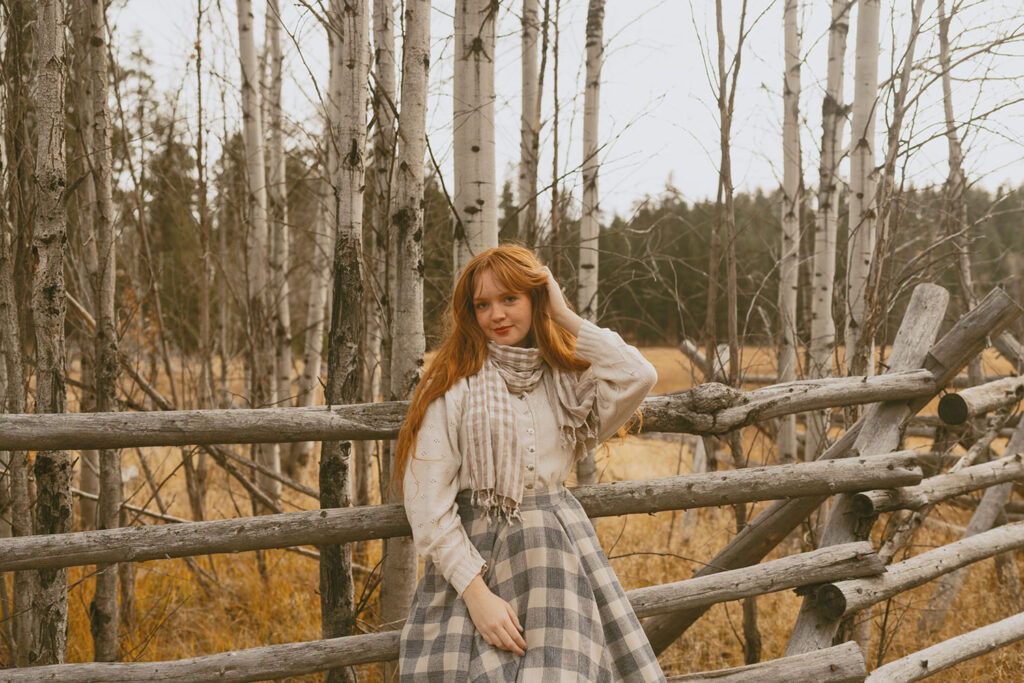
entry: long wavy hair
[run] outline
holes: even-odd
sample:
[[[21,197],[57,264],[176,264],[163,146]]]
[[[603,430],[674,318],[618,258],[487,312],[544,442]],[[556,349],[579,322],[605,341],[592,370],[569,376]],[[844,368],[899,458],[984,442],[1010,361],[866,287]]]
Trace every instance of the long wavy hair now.
[[[428,405],[434,400],[444,395],[456,382],[479,371],[487,355],[487,339],[477,320],[473,304],[478,274],[490,271],[498,282],[512,292],[521,292],[529,295],[532,308],[532,318],[529,336],[549,365],[559,369],[578,373],[588,368],[590,364],[574,357],[576,337],[548,316],[547,276],[541,263],[532,251],[519,245],[505,244],[476,255],[464,268],[455,286],[449,309],[448,331],[443,342],[415,390],[406,419],[399,433],[390,485],[400,493],[405,471],[415,448],[415,442]]]

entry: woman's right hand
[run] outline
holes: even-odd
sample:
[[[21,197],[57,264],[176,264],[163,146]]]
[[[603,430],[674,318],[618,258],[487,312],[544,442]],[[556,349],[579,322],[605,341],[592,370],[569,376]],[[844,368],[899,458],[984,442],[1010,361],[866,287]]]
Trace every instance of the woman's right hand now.
[[[526,642],[522,635],[523,630],[517,616],[509,603],[493,593],[488,587],[481,576],[476,576],[463,592],[462,597],[467,606],[474,625],[488,644],[519,655],[525,654]]]

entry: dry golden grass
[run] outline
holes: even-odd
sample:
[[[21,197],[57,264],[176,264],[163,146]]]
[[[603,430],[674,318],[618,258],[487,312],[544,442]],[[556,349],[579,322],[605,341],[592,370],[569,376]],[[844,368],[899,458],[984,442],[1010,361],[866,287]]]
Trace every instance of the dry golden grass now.
[[[315,560],[282,550],[263,552],[263,572],[256,553],[195,558],[209,580],[203,589],[183,560],[147,562],[135,566],[135,603],[130,623],[125,626],[122,659],[129,661],[174,659],[269,644],[317,639],[319,635],[318,569]],[[696,510],[688,527],[683,512],[606,519],[599,523],[600,538],[625,589],[685,579],[727,543],[735,531],[732,508]],[[875,666],[885,618],[885,662],[939,641],[1011,615],[1013,609],[999,594],[992,560],[974,566],[942,632],[925,640],[916,634],[916,621],[931,592],[931,585],[906,593],[874,612],[869,667]],[[724,668],[743,664],[740,604],[728,603],[713,607],[661,657],[667,674]],[[647,478],[689,472],[693,449],[680,438],[630,438],[610,444],[597,455],[603,480]],[[799,607],[799,598],[790,590],[758,599],[764,660],[782,656]],[[1019,681],[1024,667],[1024,644],[1018,644],[956,667],[932,680]],[[71,570],[69,662],[90,661],[92,654],[87,608],[93,590],[88,567]],[[162,491],[172,515],[189,516],[178,449],[148,449],[147,456],[159,479],[170,478]],[[690,387],[694,376],[688,361],[674,348],[651,348],[644,351],[659,369],[658,393]],[[250,506],[244,493],[215,470],[209,500],[211,518],[249,514]],[[745,373],[774,372],[771,352],[747,348],[744,353]],[[947,531],[926,526],[915,539],[914,552],[955,540]],[[744,446],[753,460],[772,460],[771,447],[750,430]],[[358,564],[373,568],[381,554],[379,541],[357,546]],[[366,601],[360,617],[368,631],[378,623],[375,596]],[[145,503],[150,493],[140,478],[125,487],[135,504]],[[932,514],[955,525],[966,525],[970,512],[944,509]],[[310,500],[296,495],[287,500],[286,509],[310,506]],[[380,671],[376,667],[360,667],[363,680],[378,680]],[[124,452],[125,468],[138,464],[136,452]],[[989,372],[1001,370],[990,356],[985,356]],[[316,482],[316,471],[310,471],[306,481]],[[367,577],[359,573],[357,591]],[[321,680],[318,675],[293,680]],[[750,508],[753,515],[763,504]]]

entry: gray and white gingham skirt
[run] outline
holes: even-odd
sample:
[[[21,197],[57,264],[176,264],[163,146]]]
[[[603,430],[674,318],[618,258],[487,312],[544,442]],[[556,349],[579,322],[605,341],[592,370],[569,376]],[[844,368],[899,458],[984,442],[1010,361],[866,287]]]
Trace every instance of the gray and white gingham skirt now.
[[[483,578],[493,592],[511,604],[523,626],[527,649],[523,657],[486,644],[473,624],[463,600],[429,562],[413,599],[411,612],[401,634],[400,681],[444,682],[559,682],[665,681],[663,674],[645,634],[598,541],[594,529],[577,500],[563,487],[528,495],[521,504],[522,523],[487,518],[478,507],[470,505],[467,491],[457,498],[463,526],[489,566]]]

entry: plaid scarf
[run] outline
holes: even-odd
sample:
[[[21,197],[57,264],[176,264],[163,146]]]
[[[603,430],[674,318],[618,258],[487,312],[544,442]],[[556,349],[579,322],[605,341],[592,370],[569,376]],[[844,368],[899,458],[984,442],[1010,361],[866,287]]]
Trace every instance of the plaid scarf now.
[[[501,345],[488,341],[488,356],[477,374],[469,378],[466,419],[468,440],[464,462],[468,470],[473,504],[510,519],[518,519],[524,488],[524,470],[511,403],[511,394],[519,395],[531,391],[542,381],[547,391],[550,404],[554,410],[562,444],[573,451],[575,461],[597,444],[597,418],[593,409],[596,396],[596,380],[549,366],[544,362],[538,349]]]

